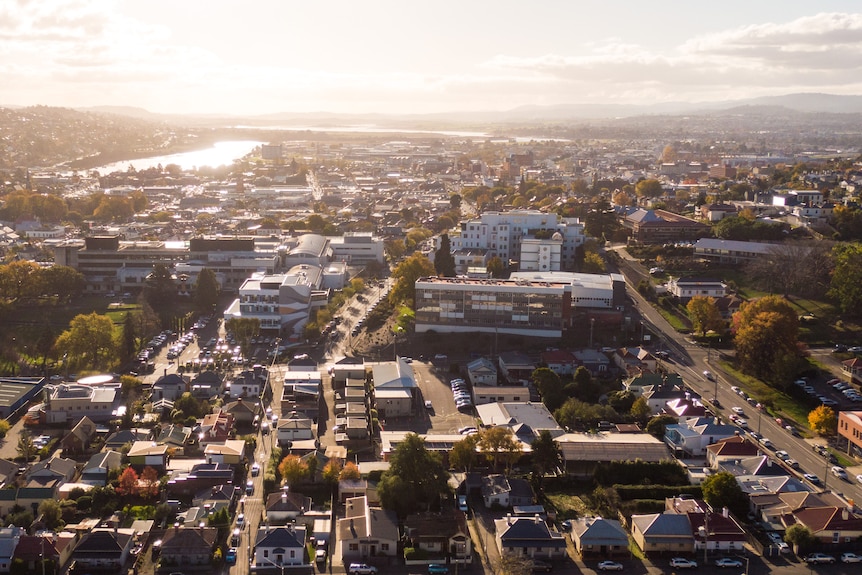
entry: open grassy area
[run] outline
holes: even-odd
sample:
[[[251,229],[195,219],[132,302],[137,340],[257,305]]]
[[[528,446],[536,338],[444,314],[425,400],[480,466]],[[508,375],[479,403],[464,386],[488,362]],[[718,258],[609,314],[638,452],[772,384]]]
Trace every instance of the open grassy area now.
[[[654,309],[659,312],[666,321],[678,332],[687,333],[690,331],[688,327],[678,316],[659,305],[654,305]]]
[[[740,381],[748,394],[767,406],[767,413],[773,417],[780,417],[804,434],[810,433],[807,419],[810,408],[802,404],[797,400],[757,379],[741,372],[731,362],[721,361],[721,368]]]
[[[554,492],[546,492],[545,496],[547,500],[553,507],[556,511],[559,518],[563,519],[590,515],[591,511],[580,495],[574,493]]]

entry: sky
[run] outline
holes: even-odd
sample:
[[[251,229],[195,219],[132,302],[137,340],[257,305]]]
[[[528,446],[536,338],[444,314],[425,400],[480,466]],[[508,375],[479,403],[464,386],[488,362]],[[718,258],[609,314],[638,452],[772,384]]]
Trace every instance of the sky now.
[[[414,0],[1,0],[0,5],[0,105],[133,106],[160,113],[255,114],[306,112],[409,114],[508,110],[522,106],[578,104],[652,104],[666,102],[706,102],[803,92],[862,95],[862,3],[854,0],[726,0],[722,2],[591,0]]]

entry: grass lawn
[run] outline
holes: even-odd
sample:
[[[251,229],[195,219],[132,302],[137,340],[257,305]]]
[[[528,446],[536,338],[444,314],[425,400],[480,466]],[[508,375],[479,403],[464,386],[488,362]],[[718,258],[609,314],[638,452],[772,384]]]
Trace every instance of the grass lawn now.
[[[688,333],[690,330],[678,316],[659,305],[654,305],[653,308],[660,313],[665,320],[678,332]]]
[[[564,518],[580,517],[590,515],[591,511],[584,501],[579,495],[572,493],[557,492],[551,493],[546,490],[545,496],[556,511],[559,518],[566,519]]]
[[[757,379],[741,372],[728,362],[720,362],[722,369],[726,371],[741,382],[746,392],[760,402],[771,406],[766,409],[771,417],[780,417],[796,428],[804,435],[809,434],[808,415],[810,408],[800,403],[795,399]]]

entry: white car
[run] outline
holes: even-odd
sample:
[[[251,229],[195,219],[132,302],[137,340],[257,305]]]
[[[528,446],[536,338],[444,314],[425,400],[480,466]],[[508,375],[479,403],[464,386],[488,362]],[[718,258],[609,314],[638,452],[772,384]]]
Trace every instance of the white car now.
[[[376,575],[378,571],[377,567],[359,563],[353,563],[349,565],[348,570],[349,575]]]
[[[848,552],[841,555],[840,560],[844,563],[857,563],[862,562],[862,556],[852,553]]]
[[[612,561],[602,561],[597,566],[598,570],[605,571],[622,571],[624,566],[620,563]]]
[[[775,452],[775,456],[780,459],[786,461],[790,457],[788,452],[787,452],[783,450],[779,450]]]
[[[835,476],[839,478],[845,480],[849,480],[845,469],[839,466],[833,466],[831,469],[831,473]]]
[[[725,568],[729,567],[738,568],[742,567],[742,563],[740,560],[731,558],[721,558],[715,561],[716,567]]]
[[[697,564],[695,561],[680,557],[676,557],[670,560],[670,567],[681,569],[692,568],[697,568]]]
[[[746,415],[744,413],[744,412],[743,408],[735,406],[731,408],[731,409],[734,413],[740,416]]]
[[[704,373],[703,374],[706,379],[710,381],[715,381],[715,377],[714,376],[710,371],[706,370],[702,372]]]

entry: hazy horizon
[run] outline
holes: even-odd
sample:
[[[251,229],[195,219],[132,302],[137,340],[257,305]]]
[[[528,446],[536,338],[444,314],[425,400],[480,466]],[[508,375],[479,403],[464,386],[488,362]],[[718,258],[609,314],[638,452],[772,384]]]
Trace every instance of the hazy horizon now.
[[[133,106],[157,113],[246,115],[291,112],[418,114],[446,112],[501,111],[532,105],[596,104],[649,105],[670,102],[708,102],[807,92],[862,95],[862,14],[851,0],[825,0],[813,8],[809,2],[728,2],[706,6],[677,1],[656,4],[618,0],[573,2],[549,1],[528,5],[510,0],[405,4],[393,1],[296,3],[265,0],[240,4],[215,1],[22,0],[0,7],[0,67],[4,80],[0,88],[0,105],[44,105],[70,107]]]

